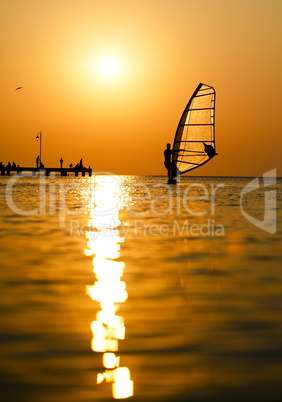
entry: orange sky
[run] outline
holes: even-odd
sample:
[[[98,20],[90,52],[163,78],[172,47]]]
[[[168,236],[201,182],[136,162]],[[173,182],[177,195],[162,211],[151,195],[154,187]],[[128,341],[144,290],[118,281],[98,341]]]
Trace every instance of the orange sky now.
[[[282,176],[282,125],[281,121],[282,67],[282,0],[203,0],[199,1],[181,0],[104,0],[1,0],[0,18],[1,52],[0,77],[0,110],[1,160],[5,163],[14,161],[23,166],[33,166],[40,147],[35,138],[38,131],[43,132],[42,159],[46,166],[58,166],[62,155],[66,165],[78,162],[82,156],[85,165],[91,165],[95,171],[106,171],[118,174],[166,174],[163,162],[163,151],[167,142],[172,142],[182,111],[199,82],[214,86],[217,92],[216,113],[216,136],[218,156],[205,166],[193,171],[193,175],[213,175],[256,176],[276,167]],[[110,76],[100,69],[100,61],[110,57],[116,64],[117,70]],[[20,85],[23,89],[14,91]]]

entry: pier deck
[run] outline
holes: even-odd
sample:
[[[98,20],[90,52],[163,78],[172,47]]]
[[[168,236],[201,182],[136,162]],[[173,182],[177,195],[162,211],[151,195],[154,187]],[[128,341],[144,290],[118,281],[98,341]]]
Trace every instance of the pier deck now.
[[[85,173],[88,173],[89,176],[92,176],[92,170],[89,166],[89,168],[80,167],[68,168],[47,168],[25,167],[21,167],[19,166],[15,167],[11,166],[11,167],[6,166],[4,167],[0,167],[0,171],[2,176],[6,175],[10,176],[11,172],[18,173],[26,172],[30,172],[34,174],[39,173],[43,173],[47,176],[54,172],[55,173],[60,173],[62,177],[63,176],[67,176],[69,172],[70,173],[74,173],[76,177],[80,172],[82,176],[85,176]]]

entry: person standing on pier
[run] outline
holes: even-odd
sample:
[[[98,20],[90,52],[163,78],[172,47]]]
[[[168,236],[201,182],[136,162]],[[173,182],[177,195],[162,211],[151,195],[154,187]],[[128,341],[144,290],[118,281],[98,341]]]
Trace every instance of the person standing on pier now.
[[[36,162],[36,168],[40,167],[39,166],[40,157],[38,156],[37,155]]]
[[[83,166],[83,161],[82,163],[83,159],[82,157],[80,160],[80,162],[79,167],[82,168]]]
[[[60,163],[60,167],[62,170],[63,166],[63,162],[64,162],[62,157],[61,156]]]

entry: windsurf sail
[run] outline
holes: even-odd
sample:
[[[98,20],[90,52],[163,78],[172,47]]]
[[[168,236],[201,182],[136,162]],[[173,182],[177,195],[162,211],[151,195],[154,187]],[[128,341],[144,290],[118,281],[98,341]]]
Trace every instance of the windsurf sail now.
[[[186,107],[182,115],[176,131],[173,147],[174,152],[172,160],[174,169],[173,177],[197,168],[208,162],[212,157],[216,155],[215,142],[215,92],[214,88],[208,85],[200,83],[193,94]]]

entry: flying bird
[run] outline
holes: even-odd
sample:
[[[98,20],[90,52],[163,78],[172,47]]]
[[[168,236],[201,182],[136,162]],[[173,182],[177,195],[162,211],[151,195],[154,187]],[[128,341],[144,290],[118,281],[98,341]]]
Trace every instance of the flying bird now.
[[[20,86],[16,88],[15,91],[16,91],[23,88],[23,87]]]

